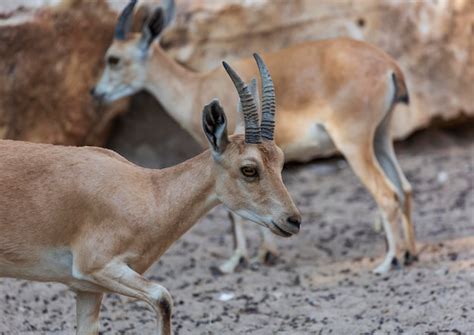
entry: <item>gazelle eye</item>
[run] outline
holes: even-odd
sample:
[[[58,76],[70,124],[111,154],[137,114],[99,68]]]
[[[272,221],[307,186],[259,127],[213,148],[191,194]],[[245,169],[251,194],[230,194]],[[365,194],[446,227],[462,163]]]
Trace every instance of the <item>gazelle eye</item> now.
[[[115,56],[109,56],[107,59],[107,63],[110,65],[116,65],[120,62],[120,58],[119,58]]]
[[[246,177],[250,178],[254,178],[258,176],[258,172],[256,168],[251,166],[243,166],[241,169],[241,173]]]

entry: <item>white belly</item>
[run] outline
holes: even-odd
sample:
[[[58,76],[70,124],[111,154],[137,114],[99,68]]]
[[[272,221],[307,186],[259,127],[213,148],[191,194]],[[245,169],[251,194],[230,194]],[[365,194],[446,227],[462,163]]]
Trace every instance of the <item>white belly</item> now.
[[[44,251],[39,255],[35,255],[36,262],[21,262],[17,263],[9,262],[0,262],[0,276],[21,278],[42,281],[62,281],[72,278],[72,262],[73,258],[72,253],[68,248],[58,248]]]
[[[338,151],[329,135],[322,124],[316,123],[307,129],[305,133],[304,130],[300,139],[296,142],[294,142],[282,148],[285,155],[285,161],[290,162],[307,162],[313,159],[327,157],[336,154]]]
[[[74,289],[99,292],[103,291],[96,285],[86,280],[78,278],[73,274],[73,255],[70,249],[66,248],[57,248],[41,252],[36,262],[28,263],[19,263],[3,262],[0,258],[0,277],[8,277],[47,282],[57,282],[65,284]]]

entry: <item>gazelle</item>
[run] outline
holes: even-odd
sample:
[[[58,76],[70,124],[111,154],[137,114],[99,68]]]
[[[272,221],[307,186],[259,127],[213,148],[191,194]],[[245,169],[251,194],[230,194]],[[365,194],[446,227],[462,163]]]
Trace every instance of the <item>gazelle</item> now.
[[[165,288],[144,278],[141,274],[203,215],[219,203],[242,216],[268,228],[277,235],[288,237],[300,230],[300,215],[282,181],[283,154],[273,141],[274,119],[274,95],[270,76],[261,62],[264,89],[261,127],[258,123],[258,106],[249,89],[235,72],[226,64],[226,68],[237,89],[244,118],[244,136],[239,134],[228,137],[226,116],[218,101],[214,100],[203,108],[202,126],[210,147],[207,151],[179,165],[161,170],[151,170],[136,166],[112,151],[91,147],[79,148],[0,140],[0,183],[2,191],[0,195],[0,276],[64,283],[77,292],[77,334],[98,334],[98,318],[103,292],[113,292],[146,301],[153,309],[159,321],[159,334],[171,334],[171,296]]]
[[[392,112],[397,103],[408,103],[408,95],[402,72],[394,60],[384,52],[366,43],[345,38],[311,42],[291,47],[278,52],[265,54],[265,59],[274,79],[278,111],[275,139],[284,152],[287,161],[306,161],[338,151],[343,154],[355,173],[372,195],[381,210],[388,249],[385,258],[374,272],[386,272],[404,256],[406,264],[416,257],[414,229],[411,218],[411,187],[397,162],[389,129]],[[105,55],[106,67],[92,94],[99,99],[109,102],[145,89],[151,92],[160,102],[171,116],[199,142],[204,145],[205,139],[199,130],[199,114],[194,107],[215,96],[220,98],[224,107],[228,109],[234,105],[234,96],[227,94],[231,88],[221,67],[206,73],[191,72],[176,62],[156,43],[165,27],[170,23],[174,10],[174,0],[166,0],[165,5],[150,12],[141,33],[129,33],[136,1],[132,0],[121,13],[116,28],[115,38]],[[233,257],[221,269],[232,272],[241,257],[246,257],[245,241],[240,222],[235,222],[234,230],[237,246]],[[247,82],[257,71],[255,65],[248,58],[232,64]],[[268,234],[264,234],[264,248],[275,252],[275,247]],[[400,235],[398,223],[401,213],[404,237]],[[229,122],[231,129],[236,122],[230,118]]]

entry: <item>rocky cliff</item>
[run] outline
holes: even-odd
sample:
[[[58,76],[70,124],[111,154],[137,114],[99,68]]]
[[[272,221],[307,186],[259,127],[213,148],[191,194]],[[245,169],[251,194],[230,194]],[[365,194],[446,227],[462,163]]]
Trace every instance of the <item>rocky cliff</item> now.
[[[102,59],[106,49],[111,42],[116,15],[104,1],[69,1],[52,8],[46,8],[33,12],[27,7],[12,7],[10,2],[0,4],[0,8],[5,5],[10,11],[4,10],[0,16],[0,138],[76,145],[89,144],[101,144],[105,142],[110,120],[121,111],[125,111],[126,101],[121,102],[109,108],[95,105],[88,93],[102,67]]]

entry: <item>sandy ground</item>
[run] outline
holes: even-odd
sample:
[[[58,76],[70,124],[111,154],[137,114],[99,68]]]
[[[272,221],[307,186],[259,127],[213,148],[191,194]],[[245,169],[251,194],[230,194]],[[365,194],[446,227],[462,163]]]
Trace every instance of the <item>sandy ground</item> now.
[[[304,221],[301,233],[290,239],[278,239],[281,255],[275,266],[252,265],[232,275],[215,277],[209,269],[230,255],[232,242],[225,210],[217,207],[170,249],[161,260],[150,269],[147,276],[168,288],[174,297],[173,327],[176,334],[474,334],[474,133],[472,127],[464,129],[423,131],[396,147],[402,165],[414,187],[414,219],[421,253],[419,263],[380,277],[370,272],[385,251],[384,238],[372,228],[377,215],[376,205],[342,159],[333,159],[288,167],[284,173],[285,180],[303,214]],[[74,294],[61,285],[29,282],[11,279],[0,279],[0,334],[70,334],[74,332],[75,318]],[[101,313],[101,331],[105,334],[151,334],[155,326],[153,312],[143,303],[115,295],[107,295]],[[252,223],[247,228],[250,247],[255,251],[259,240],[258,232]]]

